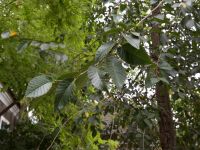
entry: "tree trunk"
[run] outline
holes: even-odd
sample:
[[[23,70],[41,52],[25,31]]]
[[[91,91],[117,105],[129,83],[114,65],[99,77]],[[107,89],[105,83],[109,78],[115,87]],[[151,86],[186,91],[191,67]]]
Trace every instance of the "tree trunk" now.
[[[176,138],[174,126],[172,113],[171,109],[170,102],[169,94],[167,86],[164,83],[160,82],[156,85],[156,94],[157,104],[160,112],[159,113],[160,118],[158,122],[159,124],[160,140],[161,146],[163,150],[175,150],[176,140]]]
[[[159,111],[159,116],[160,118],[158,122],[159,124],[160,143],[163,150],[175,150],[176,140],[176,134],[173,121],[173,117],[171,108],[170,103],[169,92],[167,87],[164,83],[160,81],[160,82],[156,84],[156,98]],[[160,28],[158,23],[154,23],[152,26],[152,34],[151,32],[152,44],[151,57],[153,58],[155,62],[158,62],[159,55],[160,37],[159,30]],[[160,14],[160,5],[156,10],[152,12],[152,16],[154,16]],[[157,73],[159,77],[160,72],[158,67],[157,72]],[[155,4],[154,6],[153,4],[153,8],[154,8],[159,4]]]

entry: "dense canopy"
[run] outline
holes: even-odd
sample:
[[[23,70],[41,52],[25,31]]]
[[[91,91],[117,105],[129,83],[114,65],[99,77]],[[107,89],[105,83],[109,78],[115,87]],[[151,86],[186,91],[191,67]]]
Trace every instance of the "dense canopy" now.
[[[0,90],[5,91],[9,89],[15,96],[17,101],[20,105],[20,117],[16,126],[12,131],[0,130],[0,147],[6,150],[14,149],[18,150],[35,149],[61,150],[76,149],[96,150],[101,149],[161,149],[165,150],[186,149],[200,149],[200,91],[200,2],[196,0],[152,0],[146,1],[138,0],[39,0],[0,0],[0,82],[5,86]]]

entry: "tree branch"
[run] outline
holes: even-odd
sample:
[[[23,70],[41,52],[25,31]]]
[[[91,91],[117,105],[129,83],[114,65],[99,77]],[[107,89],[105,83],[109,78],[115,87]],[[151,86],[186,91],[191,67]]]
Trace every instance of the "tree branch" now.
[[[158,5],[154,8],[152,9],[150,13],[141,20],[137,25],[138,27],[142,22],[143,24],[144,19],[145,20],[152,15],[152,13],[160,7],[164,1],[165,0],[161,0],[163,1],[160,1]]]

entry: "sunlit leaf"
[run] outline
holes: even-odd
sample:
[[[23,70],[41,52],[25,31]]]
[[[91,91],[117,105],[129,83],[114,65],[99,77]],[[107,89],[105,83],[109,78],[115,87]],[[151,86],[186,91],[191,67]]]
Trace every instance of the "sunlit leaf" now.
[[[112,57],[111,57],[107,59],[106,68],[108,72],[113,80],[114,83],[119,89],[122,88],[123,85],[126,78],[126,73],[124,67],[123,68],[122,63],[119,59]]]
[[[95,59],[96,61],[100,61],[108,54],[115,44],[114,42],[109,42],[107,43],[106,43],[99,47],[96,53],[96,58]]]
[[[140,47],[140,41],[139,37],[135,36],[135,37],[131,35],[125,34],[122,33],[123,37],[127,40],[127,42],[137,49],[141,48]]]
[[[91,82],[95,88],[96,87],[98,89],[102,89],[103,85],[102,81],[100,77],[100,73],[99,69],[93,66],[89,67],[88,71],[87,74],[88,72],[88,77],[91,81]]]
[[[27,97],[33,98],[41,96],[45,94],[50,90],[52,86],[52,82],[47,76],[43,75],[39,76],[38,76],[34,78],[29,82],[25,95]]]

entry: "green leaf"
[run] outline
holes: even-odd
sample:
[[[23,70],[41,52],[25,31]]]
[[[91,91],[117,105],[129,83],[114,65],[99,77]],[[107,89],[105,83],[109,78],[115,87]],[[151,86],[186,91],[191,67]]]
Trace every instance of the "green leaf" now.
[[[146,52],[143,48],[140,48],[139,50],[130,45],[131,44],[125,43],[127,44],[122,45],[122,47],[118,49],[118,54],[122,60],[123,60],[129,64],[134,65],[143,65],[150,64],[152,63],[150,58]]]
[[[150,0],[150,4],[153,5],[157,3],[159,1],[157,0]]]
[[[161,78],[159,78],[159,80],[165,82],[167,84],[169,84],[168,80],[163,77]]]
[[[123,85],[126,78],[126,74],[125,70],[122,65],[122,62],[116,58],[112,57],[111,57],[107,59],[106,65],[106,69],[110,75],[113,80],[114,84],[120,89],[121,89]]]
[[[159,82],[161,80],[158,78],[152,78],[150,79],[151,83],[151,87],[152,86]]]
[[[91,81],[91,82],[95,88],[96,87],[98,89],[102,89],[103,85],[102,81],[100,77],[100,70],[97,68],[93,66],[89,67],[88,71],[87,74],[88,72],[88,77]]]
[[[171,71],[173,69],[171,65],[167,62],[165,61],[161,61],[159,64],[159,68],[165,70],[167,70]]]
[[[56,137],[58,133],[59,135],[60,132],[60,128],[58,127],[56,127],[50,135],[52,138]]]
[[[173,1],[174,0],[165,0],[165,2],[171,4]]]
[[[23,50],[27,48],[30,43],[30,41],[23,41],[18,45],[17,50],[18,52],[22,52]]]
[[[155,85],[157,83],[161,81],[167,83],[165,84],[169,84],[169,82],[167,81],[168,80],[163,77],[156,77],[150,78],[149,75],[146,79],[145,84],[146,88],[148,88]]]
[[[150,120],[146,119],[144,119],[145,124],[150,128],[152,128],[152,122],[151,124]]]
[[[61,109],[69,102],[74,99],[74,94],[75,86],[74,82],[67,79],[65,80],[60,81],[60,82],[57,87],[56,92],[55,108],[56,110],[60,110]]]
[[[122,28],[118,28],[120,27],[116,28],[113,28],[109,29],[103,33],[104,36],[117,34],[121,32],[122,30]]]
[[[164,33],[162,33],[160,38],[161,42],[163,45],[168,45],[166,44],[170,41],[169,40],[166,34]]]
[[[96,53],[96,58],[95,59],[97,62],[100,61],[108,54],[115,44],[114,42],[110,42],[106,43],[100,46],[98,49]]]
[[[28,97],[33,98],[41,96],[45,94],[51,89],[52,85],[52,81],[45,75],[41,75],[39,76],[38,76],[32,79],[29,83],[27,89],[25,93],[25,96]]]
[[[76,87],[80,89],[81,88],[87,83],[88,79],[87,72],[85,72],[81,74],[75,79],[75,83]]]
[[[127,34],[124,34],[122,33],[123,37],[127,40],[128,43],[130,43],[132,46],[135,47],[136,49],[139,49],[140,48],[140,40],[139,37],[134,36],[136,37],[132,36],[132,35],[127,35]],[[135,35],[135,34],[134,35]]]
[[[195,22],[194,21],[190,15],[186,16],[185,16],[182,21],[181,20],[182,25],[189,29],[190,29],[195,26]]]

